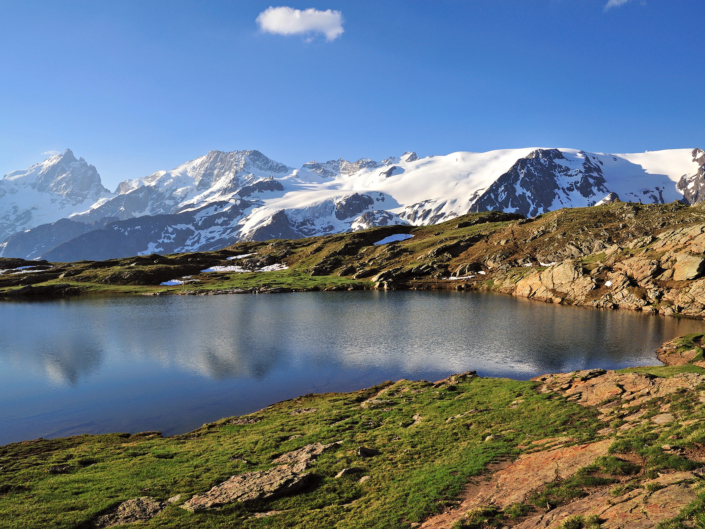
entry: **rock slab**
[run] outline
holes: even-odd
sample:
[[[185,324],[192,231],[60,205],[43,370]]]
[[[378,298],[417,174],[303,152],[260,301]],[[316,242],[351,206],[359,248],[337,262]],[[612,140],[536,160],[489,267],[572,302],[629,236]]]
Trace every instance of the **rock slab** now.
[[[311,475],[301,472],[303,465],[297,467],[286,465],[281,465],[268,470],[246,473],[230,477],[227,481],[214,487],[204,494],[194,496],[182,506],[187,510],[193,512],[216,508],[231,503],[274,498],[294,493],[305,486]]]

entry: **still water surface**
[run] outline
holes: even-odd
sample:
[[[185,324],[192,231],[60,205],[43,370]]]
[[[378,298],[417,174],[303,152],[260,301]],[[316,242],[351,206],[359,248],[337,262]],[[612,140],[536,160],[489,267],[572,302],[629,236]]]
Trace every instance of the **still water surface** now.
[[[643,315],[638,313],[555,306],[501,295],[454,292],[360,292],[249,296],[87,298],[39,303],[0,303],[0,444],[35,438],[121,431],[162,430],[166,435],[184,432],[219,418],[248,413],[275,402],[311,392],[348,391],[399,378],[436,380],[453,373],[476,369],[480,375],[525,379],[545,373],[597,367],[612,368],[656,364],[655,349],[665,340],[702,329],[703,322]]]

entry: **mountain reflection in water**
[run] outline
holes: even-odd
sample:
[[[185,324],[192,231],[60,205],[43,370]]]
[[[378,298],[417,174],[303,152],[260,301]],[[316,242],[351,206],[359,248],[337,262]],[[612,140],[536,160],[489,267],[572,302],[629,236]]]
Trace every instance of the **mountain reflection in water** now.
[[[38,303],[0,303],[0,444],[40,436],[160,429],[168,434],[185,431],[220,417],[251,412],[279,400],[311,392],[352,390],[395,378],[435,379],[474,368],[482,375],[526,379],[544,373],[596,367],[614,368],[658,363],[653,352],[665,340],[702,329],[702,322],[644,315],[637,313],[554,306],[501,295],[448,292],[386,292],[381,291],[253,296],[89,298]]]

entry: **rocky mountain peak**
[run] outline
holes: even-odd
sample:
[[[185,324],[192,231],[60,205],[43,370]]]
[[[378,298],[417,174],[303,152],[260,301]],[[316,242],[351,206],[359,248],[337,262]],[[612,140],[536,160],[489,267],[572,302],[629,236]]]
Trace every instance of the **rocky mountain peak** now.
[[[103,187],[100,176],[94,166],[87,163],[83,158],[77,159],[70,149],[66,149],[63,154],[51,156],[41,164],[34,165],[27,173],[36,173],[36,179],[34,184],[39,192],[50,192],[68,199],[75,203],[79,203],[91,198],[96,199],[109,192]],[[35,167],[39,171],[31,171]]]
[[[232,183],[241,176],[254,174],[260,176],[264,173],[284,175],[290,171],[289,167],[273,160],[256,150],[248,150],[227,152],[214,150],[201,157],[175,168],[175,172],[185,169],[186,173],[196,181],[198,189],[207,189],[221,183],[224,179]]]
[[[542,162],[547,161],[554,161],[558,159],[565,159],[562,153],[557,149],[538,149],[531,152],[525,159],[532,160],[541,160]]]

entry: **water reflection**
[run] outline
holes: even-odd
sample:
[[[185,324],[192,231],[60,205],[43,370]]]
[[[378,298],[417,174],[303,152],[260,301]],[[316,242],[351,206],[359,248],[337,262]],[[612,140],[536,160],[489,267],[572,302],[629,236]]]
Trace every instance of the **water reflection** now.
[[[613,368],[657,363],[653,351],[668,338],[702,329],[699,321],[669,319],[629,312],[615,312],[556,306],[492,294],[443,292],[348,292],[265,296],[172,297],[162,298],[100,298],[41,303],[0,303],[0,442],[69,433],[162,428],[167,433],[182,431],[223,416],[248,412],[275,401],[314,391],[347,391],[397,377],[433,379],[474,368],[481,374],[526,379],[543,373],[595,367]]]

